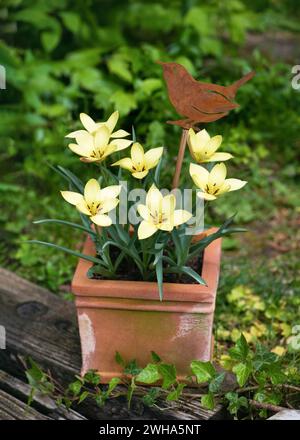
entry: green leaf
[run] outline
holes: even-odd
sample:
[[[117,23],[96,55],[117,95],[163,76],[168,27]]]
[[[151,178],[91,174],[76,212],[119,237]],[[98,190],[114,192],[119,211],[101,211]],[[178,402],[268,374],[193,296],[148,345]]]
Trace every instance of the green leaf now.
[[[159,293],[160,302],[161,301],[163,300],[163,266],[162,261],[163,251],[159,251],[156,257],[155,258],[155,268],[157,281]]]
[[[192,361],[190,365],[193,373],[196,377],[198,383],[199,383],[207,382],[216,377],[216,371],[213,365],[208,360],[207,362],[201,361]]]
[[[38,244],[54,248],[70,254],[76,257],[81,258],[94,263],[97,263],[101,264],[101,260],[95,257],[83,254],[80,252],[74,251],[65,247],[51,243],[46,242],[38,240],[29,240],[25,243]]]
[[[225,377],[225,373],[223,372],[224,373],[217,374],[217,376],[210,382],[209,387],[209,391],[213,393],[215,393],[219,391],[220,387],[223,382]]]
[[[73,12],[62,12],[60,15],[63,21],[63,22],[67,29],[75,34],[79,32],[80,31],[81,21],[80,16],[77,14]]]
[[[84,382],[89,383],[93,385],[97,385],[101,382],[101,378],[99,374],[98,374],[96,370],[89,370],[84,376]]]
[[[249,351],[249,346],[243,334],[241,334],[240,338],[239,338],[236,343],[234,348],[229,349],[229,353],[233,359],[245,361],[247,358]]]
[[[252,367],[251,364],[247,363],[239,363],[233,367],[233,371],[236,375],[238,384],[242,387],[245,385],[252,371]]]
[[[149,364],[136,376],[136,381],[139,382],[147,384],[151,384],[156,382],[161,379],[161,375],[158,370],[158,366],[155,364]]]
[[[137,364],[136,360],[134,359],[127,364],[124,370],[125,375],[126,374],[133,375],[138,375],[142,370]]]
[[[156,403],[156,399],[158,398],[160,393],[160,389],[155,387],[152,387],[147,393],[147,394],[143,396],[142,400],[145,405],[150,407],[152,406]]]
[[[121,379],[117,377],[115,377],[111,379],[109,383],[107,392],[106,393],[108,397],[117,386],[119,383],[120,385]]]
[[[97,234],[90,228],[71,222],[58,219],[41,219],[33,222],[33,224],[45,224],[50,223],[66,225],[67,226],[72,227],[72,228],[81,230],[90,234],[90,235],[97,236]]]
[[[183,383],[179,383],[175,390],[170,392],[167,396],[166,400],[169,401],[177,401],[180,397],[184,388],[187,385]]]
[[[162,387],[163,389],[167,389],[176,382],[176,374],[177,374],[175,366],[171,364],[162,363],[158,365],[158,371],[160,374],[163,380]]]
[[[82,387],[82,383],[78,380],[77,381],[70,383],[68,387],[69,391],[75,395],[73,396],[77,396],[80,392]]]
[[[208,410],[213,410],[215,407],[215,403],[214,396],[212,392],[209,392],[209,393],[202,396],[201,399],[201,405],[205,408],[210,409]]]
[[[161,359],[158,354],[153,351],[151,351],[151,356],[154,363],[158,363],[162,360]]]
[[[80,396],[78,402],[78,404],[82,403],[89,395],[90,393],[87,391],[83,391]]]
[[[41,41],[44,48],[47,52],[50,52],[55,49],[58,44],[60,40],[61,33],[58,27],[57,30],[53,31],[44,31],[41,35]]]
[[[125,361],[119,352],[117,351],[115,354],[115,360],[119,365],[124,367],[125,365]]]

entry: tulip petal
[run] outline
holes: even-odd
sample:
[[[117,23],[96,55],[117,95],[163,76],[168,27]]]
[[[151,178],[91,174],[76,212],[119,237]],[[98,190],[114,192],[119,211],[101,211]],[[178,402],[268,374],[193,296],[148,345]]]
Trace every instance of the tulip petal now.
[[[207,151],[209,155],[212,155],[220,146],[222,142],[222,137],[221,135],[217,135],[213,137],[207,142],[207,143],[205,147],[205,151]]]
[[[204,161],[207,162],[217,162],[226,161],[234,157],[229,153],[226,153],[218,152],[216,153],[215,153],[206,160]]]
[[[126,131],[121,129],[111,134],[111,138],[122,138],[130,135],[131,134]]]
[[[120,112],[116,111],[115,112],[111,114],[111,115],[105,123],[105,124],[108,128],[110,132],[110,134],[112,133],[117,123],[119,117],[119,113]]]
[[[91,149],[88,147],[80,146],[77,144],[69,144],[68,146],[70,149],[72,151],[80,156],[89,156],[91,152]]]
[[[151,218],[149,209],[148,208],[146,205],[141,204],[137,206],[137,210],[139,214],[143,219],[147,221]]]
[[[100,226],[105,227],[109,226],[112,224],[112,220],[111,219],[108,215],[102,214],[98,214],[94,216],[92,216],[90,217],[91,221],[96,224]]]
[[[163,216],[164,217],[168,219],[172,219],[173,217],[174,212],[176,203],[176,199],[174,195],[175,194],[170,194],[164,197],[163,197],[161,205],[161,212]]]
[[[138,228],[138,237],[140,240],[145,239],[151,236],[156,232],[158,228],[152,223],[143,220],[140,224]]]
[[[174,213],[173,222],[174,220],[174,226],[177,226],[186,222],[192,217],[192,214],[189,212],[185,210],[175,210]]]
[[[111,144],[112,144],[116,147],[116,151],[120,151],[125,149],[129,147],[132,143],[133,142],[132,140],[122,139],[113,139],[111,140]]]
[[[111,210],[115,209],[118,204],[119,204],[119,200],[117,198],[107,199],[102,202],[101,205],[99,212],[100,214],[104,214],[111,211]]]
[[[170,232],[171,231],[175,228],[174,227],[173,219],[169,219],[165,221],[164,221],[158,225],[158,229]]]
[[[94,136],[86,131],[82,130],[79,130],[77,134],[75,139],[76,139],[77,144],[81,147],[85,148],[89,148],[90,150],[94,149]]]
[[[208,183],[210,187],[215,187],[215,189],[220,188],[223,184],[225,180],[227,172],[227,171],[226,167],[224,163],[219,163],[221,164],[216,164],[212,169],[209,175]]]
[[[100,196],[101,200],[113,199],[119,196],[122,186],[120,185],[111,185],[100,190]]]
[[[145,165],[147,169],[150,169],[156,166],[158,163],[162,155],[163,151],[163,147],[157,147],[159,148],[154,148],[149,150],[145,153],[144,158]]]
[[[191,163],[190,166],[189,171],[192,178],[196,186],[203,190],[205,190],[205,188],[208,182],[209,176],[209,172],[203,167],[202,166]]]
[[[91,213],[89,209],[85,200],[83,198],[82,201],[81,201],[77,204],[76,205],[77,210],[78,210],[82,213],[86,215],[91,215]]]
[[[97,129],[97,130],[94,141],[95,147],[101,149],[101,150],[105,148],[104,147],[108,145],[109,141],[110,133],[108,127],[107,127],[104,125]]]
[[[211,194],[204,192],[198,191],[197,194],[197,196],[201,199],[207,200],[208,201],[215,200],[217,197]]]
[[[98,203],[100,200],[100,186],[97,180],[95,179],[90,179],[86,184],[84,190],[84,197],[86,201],[87,204],[90,205],[94,202],[94,203]]]
[[[65,136],[67,138],[76,138],[76,136],[82,133],[86,133],[86,131],[84,130],[77,130],[75,131],[70,133]]]
[[[103,156],[101,159],[93,157],[81,157],[80,160],[85,163],[100,162],[104,160]]]
[[[138,179],[142,179],[148,174],[149,170],[144,170],[146,171],[136,172],[132,173],[132,176]]]
[[[96,124],[94,120],[88,115],[84,113],[80,113],[80,118],[81,122],[85,129],[89,132],[93,132],[96,128]]]
[[[210,140],[211,139],[209,134],[204,128],[194,135],[196,136],[196,141],[200,148],[201,149],[205,147],[206,145]]]
[[[245,186],[248,182],[246,181],[241,180],[233,178],[230,178],[225,180],[225,184],[228,184],[230,188],[229,189],[228,191],[233,191],[238,190]]]
[[[152,213],[156,216],[157,214],[161,212],[161,208],[163,196],[156,186],[153,184],[150,188],[147,194],[146,199],[146,204],[151,213]]]
[[[112,164],[111,166],[119,166],[124,169],[131,171],[133,166],[132,159],[128,157],[126,157]]]
[[[83,195],[79,193],[70,191],[61,191],[61,194],[64,199],[69,203],[76,206],[79,203],[84,199]]]
[[[131,156],[133,164],[137,171],[142,169],[141,168],[144,166],[144,152],[143,147],[137,142],[133,144],[131,150]]]

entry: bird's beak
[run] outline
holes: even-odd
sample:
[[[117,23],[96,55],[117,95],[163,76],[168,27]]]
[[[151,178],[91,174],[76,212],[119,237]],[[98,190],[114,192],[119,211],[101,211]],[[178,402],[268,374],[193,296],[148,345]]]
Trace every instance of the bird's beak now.
[[[156,63],[163,66],[164,65],[167,63],[162,62],[158,60],[157,59]]]

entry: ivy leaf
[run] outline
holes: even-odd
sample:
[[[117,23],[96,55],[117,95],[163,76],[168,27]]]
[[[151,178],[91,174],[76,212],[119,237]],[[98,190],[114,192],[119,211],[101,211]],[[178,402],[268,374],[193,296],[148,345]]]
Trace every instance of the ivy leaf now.
[[[119,352],[117,351],[115,354],[115,360],[119,365],[124,367],[125,366],[125,362],[123,358]]]
[[[248,402],[247,398],[243,396],[239,397],[239,395],[237,393],[233,392],[230,392],[226,393],[225,397],[229,402],[228,408],[230,413],[234,415],[236,415],[238,411],[241,407],[243,407],[247,408],[248,406]]]
[[[242,333],[240,337],[237,341],[234,347],[229,350],[229,352],[232,358],[238,360],[242,360],[242,361],[246,360],[247,357],[249,352],[249,347],[246,339]]]
[[[101,378],[99,374],[95,371],[97,370],[89,370],[84,376],[84,381],[91,384],[96,386],[97,385],[101,382]]]
[[[137,375],[136,380],[137,382],[141,382],[147,384],[151,384],[156,382],[161,379],[161,376],[158,370],[158,366],[155,364],[149,364]]]
[[[176,382],[176,369],[175,365],[162,363],[163,364],[158,365],[158,370],[163,379],[162,387],[163,389],[167,389]]]
[[[175,390],[170,392],[167,397],[166,400],[169,401],[174,401],[178,400],[181,395],[183,390],[186,385],[187,384],[179,383]]]
[[[157,398],[158,398],[160,391],[160,389],[155,387],[152,387],[145,396],[143,396],[142,400],[145,405],[149,406],[153,406],[155,403]]]
[[[153,351],[151,351],[151,356],[154,363],[157,363],[161,361],[161,359],[158,354]]]
[[[213,393],[211,392],[209,392],[209,393],[202,396],[201,399],[201,405],[205,408],[210,409],[208,410],[213,410],[215,406],[215,402]]]
[[[81,381],[77,380],[77,381],[71,383],[68,388],[70,392],[76,396],[80,393],[82,386],[82,385]]]
[[[107,392],[106,393],[108,397],[117,386],[121,381],[121,379],[117,377],[115,377],[111,379],[108,386]]]
[[[126,365],[126,366],[123,373],[131,375],[135,375],[139,374],[142,370],[137,364],[136,360],[135,359],[131,361]]]
[[[191,366],[192,371],[193,373],[196,377],[198,383],[208,382],[209,381],[215,377],[216,373],[216,371],[214,367],[211,363],[211,362],[196,361],[192,361]]]
[[[82,403],[89,395],[90,393],[87,391],[83,391],[80,396],[78,402],[78,404]]]
[[[236,375],[238,384],[242,387],[244,386],[247,381],[252,370],[252,368],[251,364],[247,363],[239,363],[233,367],[233,371]]]
[[[209,386],[209,390],[211,393],[215,393],[218,392],[220,387],[223,382],[225,377],[225,373],[224,372],[219,374],[210,382]]]

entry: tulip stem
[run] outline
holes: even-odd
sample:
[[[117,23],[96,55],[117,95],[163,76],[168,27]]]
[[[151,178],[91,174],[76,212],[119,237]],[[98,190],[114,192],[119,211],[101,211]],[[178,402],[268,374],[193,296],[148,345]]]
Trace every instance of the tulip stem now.
[[[187,129],[183,129],[179,146],[179,149],[177,157],[175,173],[173,178],[172,189],[174,189],[178,188],[179,181],[180,177],[183,160],[187,141],[188,130]]]

